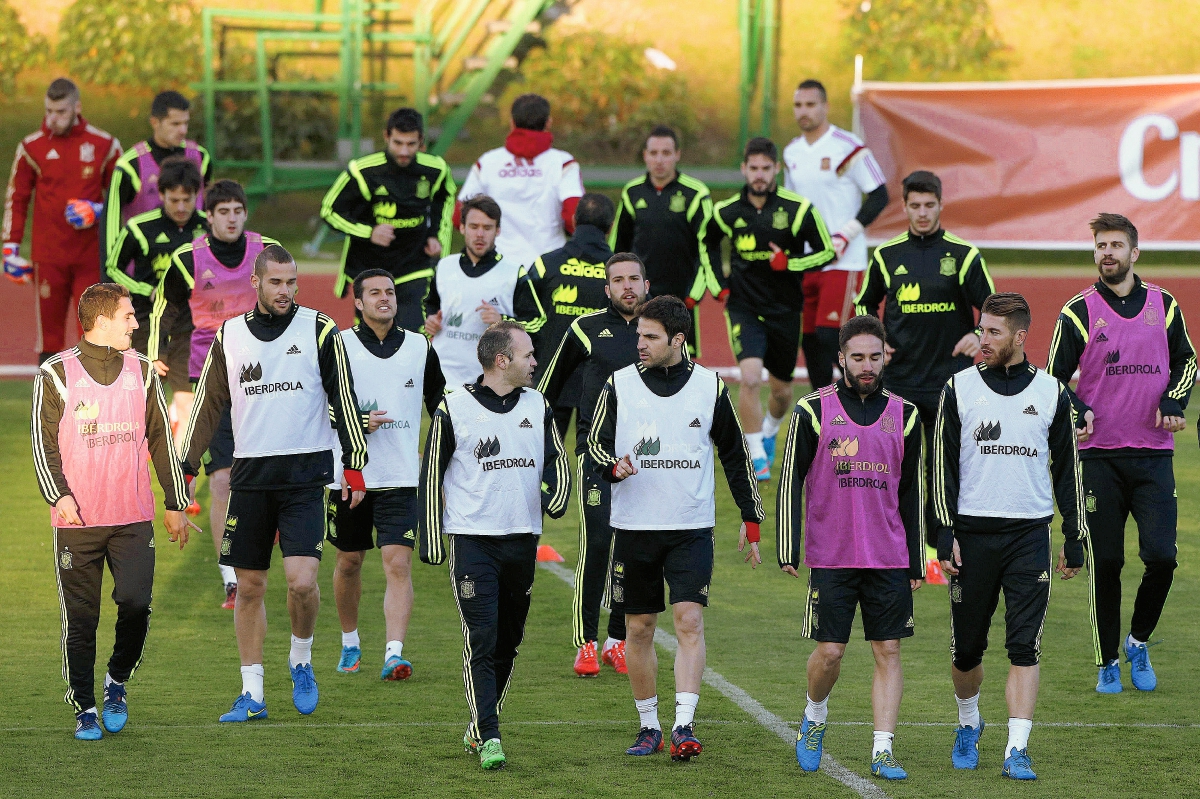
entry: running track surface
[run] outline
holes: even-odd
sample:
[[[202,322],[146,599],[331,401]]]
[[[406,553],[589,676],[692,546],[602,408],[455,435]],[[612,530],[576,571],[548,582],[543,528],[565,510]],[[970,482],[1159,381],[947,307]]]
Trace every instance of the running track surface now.
[[[1046,363],[1054,322],[1063,304],[1089,284],[1090,274],[1081,270],[1079,276],[1038,276],[995,274],[997,291],[1020,291],[1030,301],[1033,318],[1033,327],[1028,338],[1027,351],[1032,362],[1041,367]],[[21,286],[0,280],[0,307],[8,308],[9,322],[0,341],[0,366],[36,364],[34,290],[32,286]],[[729,345],[721,306],[710,297],[701,304],[701,362],[710,366],[734,366],[734,360]],[[350,299],[336,300],[332,294],[334,276],[330,274],[302,274],[300,278],[301,291],[297,300],[331,315],[341,328],[352,324],[353,305]],[[1195,325],[1200,318],[1200,274],[1184,277],[1163,277],[1159,282],[1173,293],[1191,324]],[[73,324],[68,332],[69,343],[74,343],[75,330]]]

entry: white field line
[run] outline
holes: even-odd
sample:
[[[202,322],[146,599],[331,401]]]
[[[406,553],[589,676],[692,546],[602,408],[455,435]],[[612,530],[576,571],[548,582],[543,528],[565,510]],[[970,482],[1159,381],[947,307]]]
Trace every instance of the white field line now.
[[[717,690],[756,720],[761,726],[774,733],[789,746],[795,746],[796,730],[782,719],[769,711],[743,689],[730,682],[715,670],[705,667],[703,681]],[[864,799],[889,799],[888,795],[876,785],[846,768],[836,761],[828,752],[824,752],[821,764],[821,771],[852,790]],[[561,579],[574,588],[574,575],[572,571],[555,562],[541,562],[540,566]],[[678,641],[674,636],[658,628],[655,633],[655,642],[664,649],[673,653],[678,650]]]

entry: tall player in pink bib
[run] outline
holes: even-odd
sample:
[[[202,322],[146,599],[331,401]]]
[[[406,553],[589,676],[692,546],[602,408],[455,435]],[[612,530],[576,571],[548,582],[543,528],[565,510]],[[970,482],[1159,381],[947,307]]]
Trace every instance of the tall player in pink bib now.
[[[839,363],[844,379],[800,399],[793,412],[785,449],[777,508],[777,559],[782,570],[798,578],[802,523],[807,532],[803,560],[810,570],[804,622],[805,634],[819,643],[807,663],[807,704],[796,746],[797,760],[804,771],[816,771],[821,760],[829,694],[837,679],[857,606],[862,607],[865,638],[871,642],[875,663],[872,703],[875,718],[871,773],[886,779],[903,779],[908,775],[891,754],[903,684],[899,639],[913,636],[913,595],[924,579],[924,502],[921,463],[924,440],[917,407],[882,388],[885,334],[881,321],[870,315],[849,320],[839,331]]]
[[[1123,691],[1118,655],[1121,643],[1121,573],[1124,562],[1124,528],[1130,512],[1138,524],[1139,555],[1146,567],[1136,596],[1128,635],[1122,642],[1135,690],[1154,690],[1157,682],[1146,648],[1162,612],[1177,564],[1177,503],[1173,470],[1174,433],[1186,429],[1184,414],[1196,376],[1196,359],[1178,303],[1165,289],[1143,281],[1131,270],[1139,255],[1137,229],[1122,215],[1105,213],[1093,220],[1094,255],[1100,279],[1065,305],[1058,320],[1050,351],[1049,371],[1066,384],[1078,367],[1080,375],[1075,398],[1086,510],[1092,537],[1091,581],[1095,648],[1099,672],[1096,691],[1115,694]]]
[[[105,674],[102,710],[104,728],[110,733],[120,732],[128,718],[125,683],[139,666],[149,625],[154,565],[154,500],[147,462],[151,457],[164,492],[169,540],[185,545],[188,537],[183,509],[187,503],[184,478],[171,441],[164,396],[158,377],[146,358],[131,350],[131,337],[138,324],[128,290],[116,284],[96,284],[82,292],[77,311],[85,335],[78,346],[50,357],[41,367],[34,384],[31,433],[35,470],[42,495],[51,506],[58,590],[63,613],[63,675],[69,686],[65,699],[76,708],[76,739],[97,740],[103,736],[94,691],[94,669],[104,564],[107,560],[114,582],[113,598],[117,606],[114,649]]]
[[[210,186],[205,201],[210,233],[180,247],[172,256],[171,264],[161,278],[152,312],[148,354],[161,376],[169,372],[165,359],[173,338],[190,329],[189,380],[194,386],[199,380],[203,366],[219,327],[227,320],[254,310],[258,296],[251,282],[256,256],[276,240],[245,229],[248,205],[243,188],[233,180],[219,180]],[[232,420],[227,410],[211,440],[204,462],[210,490],[210,529],[215,549],[219,555],[229,496],[234,447]],[[237,579],[231,566],[219,566],[225,591],[224,609],[235,608]],[[163,320],[174,316],[176,323],[169,331],[164,327]],[[190,416],[191,404],[179,411]],[[198,505],[189,512],[199,513]]]

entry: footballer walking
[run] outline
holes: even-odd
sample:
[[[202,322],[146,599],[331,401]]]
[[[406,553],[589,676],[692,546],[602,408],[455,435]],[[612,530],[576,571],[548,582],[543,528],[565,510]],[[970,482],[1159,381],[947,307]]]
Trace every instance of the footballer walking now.
[[[478,380],[446,394],[430,425],[418,493],[421,506],[420,559],[435,566],[449,559],[450,576],[464,635],[463,674],[470,719],[463,741],[466,750],[479,756],[482,769],[500,769],[507,761],[501,745],[499,715],[510,684],[530,605],[543,512],[557,519],[565,513],[570,494],[570,467],[549,406],[541,394],[531,389],[536,362],[531,338],[517,322],[503,321],[491,326],[479,339],[477,351],[482,374]]]
[[[36,476],[44,498],[52,507],[55,564],[62,613],[63,675],[69,686],[64,699],[76,709],[76,739],[95,740],[123,729],[128,719],[126,685],[141,661],[150,621],[154,565],[154,500],[147,461],[151,458],[165,495],[165,520],[170,542],[187,543],[187,491],[171,439],[164,395],[158,377],[146,358],[130,348],[137,322],[127,289],[114,284],[97,284],[83,291],[77,313],[85,334],[79,345],[45,360],[34,382],[31,433]],[[97,717],[94,678],[96,631],[100,616],[103,571],[106,560],[114,580],[113,598],[117,606],[114,646],[103,682],[102,720]]]
[[[729,393],[719,376],[683,356],[692,316],[683,301],[670,295],[648,300],[638,314],[639,363],[619,369],[607,382],[598,400],[588,441],[589,452],[602,479],[612,483],[610,522],[615,531],[611,581],[614,600],[625,602],[627,634],[626,663],[641,728],[627,754],[646,757],[663,749],[663,737],[658,717],[656,681],[658,666],[653,642],[658,616],[664,609],[664,578],[669,588],[677,639],[675,714],[669,749],[674,760],[689,760],[703,749],[693,730],[705,660],[703,610],[709,599],[715,547],[714,448],[742,518],[738,550],[751,546],[745,560],[761,563],[758,547],[760,523],[764,517],[751,460]]]
[[[440,402],[445,384],[436,353],[418,332],[405,330],[396,323],[397,306],[395,286],[390,273],[379,268],[360,272],[353,282],[354,303],[362,322],[341,333],[361,412],[368,422],[368,463],[362,472],[367,491],[362,501],[352,508],[349,484],[341,477],[329,486],[326,538],[338,550],[333,585],[342,634],[342,648],[337,670],[345,674],[360,671],[361,643],[357,626],[362,589],[361,571],[366,551],[379,546],[386,582],[384,614],[387,639],[380,679],[401,681],[411,675],[412,663],[404,657],[403,647],[413,604],[411,568],[419,519],[417,492],[419,472],[419,437],[422,402],[432,417]]]
[[[1139,255],[1137,229],[1125,216],[1104,212],[1091,222],[1099,280],[1064,305],[1052,341],[1048,371],[1065,383],[1079,370],[1076,407],[1088,527],[1092,539],[1090,572],[1098,675],[1097,692],[1121,693],[1120,650],[1125,654],[1135,690],[1155,690],[1158,681],[1148,658],[1148,644],[1163,610],[1177,565],[1177,499],[1173,466],[1174,434],[1186,428],[1184,413],[1196,378],[1196,358],[1178,302],[1163,288],[1143,281],[1131,270]],[[1124,562],[1124,529],[1131,512],[1138,526],[1139,554],[1144,566],[1127,636],[1121,641],[1121,573]]]
[[[803,631],[818,644],[807,662],[807,704],[796,745],[797,761],[806,772],[818,770],[826,729],[829,693],[838,679],[856,608],[862,607],[864,635],[871,644],[875,665],[871,697],[875,722],[870,772],[886,779],[904,779],[908,775],[893,756],[892,747],[903,688],[899,640],[914,635],[913,596],[925,577],[922,459],[923,435],[917,407],[882,388],[885,338],[883,324],[873,316],[855,316],[839,331],[839,365],[844,378],[801,399],[794,409],[783,457],[777,508],[777,557],[782,570],[798,578],[803,521],[805,565],[810,569]]]
[[[1040,643],[1051,591],[1052,571],[1070,580],[1084,565],[1088,537],[1070,391],[1055,378],[1029,364],[1023,348],[1031,319],[1028,303],[1017,293],[996,293],[983,302],[980,322],[982,362],[956,373],[943,388],[937,420],[934,487],[938,524],[938,559],[950,580],[952,678],[960,720],[950,758],[955,768],[977,769],[983,721],[978,708],[990,623],[1002,590],[1005,598],[1005,645],[1011,665],[1005,692],[1009,716],[1002,775],[1017,780],[1037,779],[1027,749],[1039,685]],[[1065,539],[1053,564],[1051,526],[1056,501]]]
[[[318,689],[311,663],[313,635],[320,599],[317,576],[323,545],[326,487],[333,479],[334,431],[341,448],[344,479],[354,495],[350,504],[357,505],[366,494],[362,471],[367,461],[367,445],[343,342],[334,322],[323,314],[294,303],[298,273],[292,256],[280,245],[270,245],[255,257],[251,284],[258,296],[253,310],[223,322],[217,330],[202,371],[185,441],[185,472],[194,476],[226,413],[231,414],[233,446],[229,503],[220,550],[220,564],[236,570],[235,627],[241,663],[242,688],[230,711],[220,717],[221,722],[245,722],[265,719],[263,648],[266,631],[265,591],[276,532],[283,559],[292,636],[289,660],[295,705],[300,714],[311,714],[318,704]]]

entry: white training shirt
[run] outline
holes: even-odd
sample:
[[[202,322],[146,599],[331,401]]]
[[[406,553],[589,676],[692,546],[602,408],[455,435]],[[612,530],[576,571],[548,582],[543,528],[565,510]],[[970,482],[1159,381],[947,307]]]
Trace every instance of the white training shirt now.
[[[566,242],[562,216],[562,205],[567,199],[584,196],[579,165],[569,153],[552,147],[531,159],[516,156],[503,146],[484,153],[470,170],[458,196],[460,202],[484,193],[497,201],[502,211],[501,227],[495,248],[521,266],[530,266],[538,256],[562,247]]]
[[[484,299],[504,316],[512,317],[514,313],[514,294],[521,264],[502,255],[493,267],[479,277],[468,277],[462,269],[460,253],[442,258],[436,266],[434,278],[441,303],[442,328],[432,339],[432,345],[437,352],[448,389],[456,389],[475,380],[482,370],[477,355],[478,341],[487,328],[476,309]]]
[[[821,215],[830,233],[835,233],[856,216],[861,208],[863,195],[869,193],[885,183],[882,171],[873,155],[858,137],[831,124],[829,130],[811,146],[803,136],[794,139],[784,148],[783,157],[786,168],[785,187],[809,199]],[[864,271],[867,267],[867,248],[865,235],[861,234],[849,242],[844,257],[824,268],[845,271]]]

